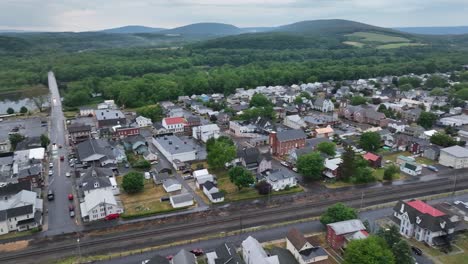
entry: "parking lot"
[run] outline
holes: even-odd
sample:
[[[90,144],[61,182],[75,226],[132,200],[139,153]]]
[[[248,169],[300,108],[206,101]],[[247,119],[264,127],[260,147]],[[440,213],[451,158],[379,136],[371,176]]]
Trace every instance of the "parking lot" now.
[[[47,134],[48,125],[47,118],[33,117],[29,118],[23,118],[7,119],[0,122],[0,135],[5,136],[9,134],[13,128],[18,128],[18,133],[28,137],[37,137],[43,134]],[[44,122],[45,123],[41,123],[41,121]]]

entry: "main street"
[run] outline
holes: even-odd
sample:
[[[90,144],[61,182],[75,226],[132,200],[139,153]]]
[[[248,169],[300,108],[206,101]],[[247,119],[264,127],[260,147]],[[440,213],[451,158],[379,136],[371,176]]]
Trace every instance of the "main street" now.
[[[48,176],[47,189],[53,191],[55,195],[55,200],[47,202],[47,208],[48,212],[46,216],[47,229],[43,234],[48,236],[77,231],[79,227],[75,218],[70,217],[69,212],[69,205],[72,203],[67,199],[68,194],[73,193],[73,181],[72,177],[66,177],[65,174],[70,171],[70,167],[68,163],[68,146],[66,138],[65,122],[60,95],[58,89],[57,83],[53,72],[48,72],[48,82],[51,96],[50,101],[51,105],[49,135],[52,144],[55,143],[57,147],[49,157],[49,161],[53,163],[53,176]],[[59,160],[62,155],[65,159],[63,161]],[[63,146],[61,149],[58,146]]]

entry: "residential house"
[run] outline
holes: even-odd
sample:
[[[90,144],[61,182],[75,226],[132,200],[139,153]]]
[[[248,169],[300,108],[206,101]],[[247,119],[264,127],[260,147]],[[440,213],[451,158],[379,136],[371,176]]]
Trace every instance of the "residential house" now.
[[[268,171],[267,170],[265,178],[264,176],[265,181],[269,183],[274,191],[278,191],[283,190],[288,187],[293,187],[297,186],[297,180],[294,174],[289,173],[282,169],[277,170]]]
[[[148,151],[143,154],[143,158],[147,161],[148,161],[152,164],[156,163],[158,162],[158,158],[157,154],[153,153],[149,151]]]
[[[23,190],[30,191],[32,191],[32,186],[30,181],[18,181],[20,182],[15,182],[7,183],[0,187],[0,201],[5,201],[10,199],[18,193]]]
[[[179,191],[182,189],[182,186],[180,182],[173,178],[167,178],[163,180],[162,183],[164,190],[169,193]]]
[[[334,133],[334,132],[333,128],[329,125],[327,127],[321,128],[316,128],[313,132],[313,136],[317,138],[328,138],[333,137]]]
[[[420,200],[411,200],[409,201],[399,201],[393,209],[394,211],[394,215],[400,227],[400,233],[406,237],[411,237],[419,241],[432,246],[447,244],[446,236],[454,232],[454,225],[450,220],[448,215],[426,203]]]
[[[43,200],[38,198],[36,193],[28,190],[22,190],[17,193],[6,200],[0,200],[0,234],[6,234],[12,231],[23,231],[38,227],[38,226],[42,225]]]
[[[370,106],[353,106],[349,105],[339,110],[341,115],[345,118],[359,123],[365,123],[381,127],[386,127],[389,121],[383,113],[378,112]]]
[[[172,258],[171,263],[172,264],[198,264],[196,256],[192,253],[184,249],[182,249]]]
[[[320,262],[328,259],[328,255],[326,251],[321,247],[312,245],[304,236],[304,235],[295,228],[291,228],[288,232],[286,238],[286,247],[293,255],[299,264],[306,264]]]
[[[300,129],[305,127],[306,125],[306,124],[302,118],[298,115],[293,115],[289,116],[286,116],[283,121],[283,123],[284,125],[293,129]]]
[[[174,107],[170,107],[168,110],[167,116],[170,117],[181,117],[185,115],[184,109],[180,107],[176,106],[172,106]]]
[[[400,170],[405,173],[410,175],[415,176],[420,175],[422,172],[422,166],[419,164],[414,162],[408,161],[406,162],[405,162],[401,165],[400,166]]]
[[[170,162],[175,166],[175,160],[178,160],[182,162],[192,161],[197,159],[197,154],[196,147],[191,141],[187,140],[183,140],[177,136],[171,135],[159,137],[153,137],[152,142],[156,147],[166,158]]]
[[[392,130],[392,132],[396,133],[400,133],[404,132],[406,127],[407,127],[406,123],[400,120],[389,120],[388,127],[388,128]]]
[[[140,128],[138,127],[125,127],[118,125],[117,125],[108,130],[109,136],[102,136],[105,137],[112,137],[113,139],[120,138],[124,138],[130,136],[139,135],[140,133]],[[104,129],[101,129],[101,134]]]
[[[76,145],[77,153],[77,157],[81,162],[88,163],[96,163],[101,165],[99,166],[104,166],[110,164],[116,164],[118,160],[117,159],[114,152],[114,147],[111,146],[107,140],[99,139],[90,139]]]
[[[313,102],[312,107],[314,109],[323,112],[333,112],[334,110],[334,104],[331,100],[322,98],[318,98]]]
[[[244,260],[241,257],[238,253],[237,254],[236,247],[231,243],[224,243],[217,247],[216,247],[214,251],[206,253],[206,256],[208,264],[245,264]]]
[[[290,162],[295,164],[300,156],[311,153],[312,152],[316,150],[317,145],[321,143],[322,142],[330,142],[332,141],[328,138],[313,138],[309,139],[306,139],[306,143],[305,147],[298,149],[294,149],[294,150],[290,152],[288,159]]]
[[[151,176],[155,185],[162,185],[163,181],[170,178],[169,174],[168,172],[164,172],[150,171],[150,178]]]
[[[361,239],[365,239],[369,235],[360,219],[353,219],[329,224],[327,224],[327,242],[332,248],[336,250],[340,250],[344,249],[349,242],[353,240]]]
[[[96,113],[95,117],[97,121],[97,128],[107,128],[115,126],[122,125],[121,126],[126,124],[126,119],[123,113],[119,110],[111,110],[108,109],[104,110],[96,110],[95,113]]]
[[[272,154],[279,156],[287,155],[288,154],[295,149],[302,148],[305,146],[305,142],[307,137],[303,130],[287,130],[276,132],[271,132],[270,135],[269,142]]]
[[[229,127],[229,123],[231,119],[231,115],[227,113],[222,112],[217,115],[217,119],[216,121],[218,125],[219,126],[225,128]]]
[[[382,167],[382,157],[383,156],[379,155],[369,152],[367,152],[367,153],[363,155],[364,160],[368,161],[370,166],[374,168],[378,168]]]
[[[135,120],[136,123],[138,127],[147,127],[152,126],[152,122],[150,118],[147,118],[142,116],[138,116]]]
[[[224,200],[224,195],[217,187],[212,181],[207,181],[202,184],[203,188],[203,192],[208,198],[212,203],[216,203],[223,202]]]
[[[90,125],[86,125],[78,123],[73,124],[69,125],[67,129],[71,140],[76,144],[84,141],[91,138],[91,130],[92,130]]]
[[[203,188],[203,184],[209,181],[214,182],[215,182],[215,177],[211,174],[209,173],[207,169],[203,169],[194,171],[193,172],[192,174],[195,180],[196,184],[197,187],[201,189]]]
[[[229,124],[229,130],[234,136],[239,137],[256,137],[260,136],[255,132],[257,131],[257,127],[249,122],[243,121],[245,122],[235,121],[230,121]]]
[[[0,153],[3,153],[10,152],[11,148],[11,144],[8,136],[6,135],[1,138],[0,139]]]
[[[329,178],[339,178],[340,174],[340,165],[341,165],[343,161],[341,158],[336,158],[330,159],[326,158],[324,164],[325,168],[322,173],[325,176]]]
[[[193,131],[193,128],[196,127],[201,126],[201,121],[200,117],[196,116],[188,116],[186,120],[187,121],[185,127],[184,126],[185,134],[188,135],[192,135]]]
[[[220,128],[215,124],[210,124],[201,126],[193,127],[192,130],[192,137],[196,139],[206,143],[209,139],[213,138],[215,139],[219,138],[220,134]]]
[[[243,258],[246,264],[280,264],[278,257],[275,255],[271,256],[267,254],[260,243],[254,238],[250,236],[242,242],[242,246]]]
[[[167,117],[169,118],[164,118],[162,121],[162,125],[166,130],[167,131],[173,133],[182,133],[184,132],[184,128],[186,124],[186,120],[182,117]]]
[[[119,189],[115,180],[113,171],[108,168],[90,167],[84,171],[81,175],[80,180],[80,187],[83,194],[85,196],[96,190],[109,190],[115,195],[119,195]]]
[[[5,164],[7,169],[10,168],[7,172],[9,180],[6,182],[17,181],[28,181],[32,183],[33,188],[42,187],[43,183],[43,179],[42,174],[43,170],[42,163],[45,158],[45,149],[41,147],[41,148],[14,151],[13,158],[9,164]]]
[[[192,206],[194,203],[192,194],[188,193],[181,193],[183,194],[174,195],[170,196],[170,202],[173,208],[182,208]]]
[[[425,150],[423,153],[423,157],[427,158],[431,160],[437,161],[439,160],[440,152],[440,151],[442,147],[436,145],[432,145],[425,149]]]
[[[138,155],[141,155],[147,152],[148,152],[148,147],[146,141],[144,137],[140,135],[136,135],[138,136],[131,136],[124,139],[122,141],[124,148],[126,151],[130,151]]]
[[[468,167],[468,149],[460,146],[451,146],[453,147],[444,148],[440,150],[439,163],[444,166],[450,167],[455,169],[466,168]]]
[[[395,143],[394,147],[399,150],[404,151],[408,151],[412,153],[413,154],[420,154],[424,152],[430,145],[429,141],[412,136],[404,134],[397,134],[395,137]]]
[[[80,114],[80,116],[85,117],[94,116],[94,114],[95,110],[93,108],[89,107],[81,107],[79,108]]]
[[[313,113],[312,115],[308,115],[303,118],[305,122],[307,127],[315,128],[317,127],[321,127],[332,126],[340,123],[340,121],[337,114],[333,113],[332,115],[320,113]]]
[[[112,191],[107,189],[97,189],[91,192],[84,197],[84,201],[80,204],[81,214],[82,217],[85,222],[98,220],[100,219],[104,219],[106,216],[116,214],[122,214],[124,211],[123,207],[120,202],[117,201]]]
[[[419,118],[420,114],[422,113],[422,109],[418,107],[418,108],[411,109],[407,110],[401,112],[402,116],[402,118],[411,122],[416,122]]]
[[[257,148],[245,148],[237,150],[237,154],[236,158],[229,164],[233,166],[240,165],[256,173],[261,173],[272,168],[271,163],[271,158],[272,160],[271,154],[267,153],[268,154],[261,154]]]

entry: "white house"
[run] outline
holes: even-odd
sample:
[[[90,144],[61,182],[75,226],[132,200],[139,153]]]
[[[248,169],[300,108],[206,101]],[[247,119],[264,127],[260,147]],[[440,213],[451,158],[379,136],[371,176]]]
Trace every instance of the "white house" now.
[[[152,138],[152,142],[157,149],[165,156],[167,160],[175,166],[174,160],[178,160],[182,162],[192,161],[197,159],[197,155],[196,148],[191,141],[185,140],[173,135],[165,135],[167,136],[155,137]]]
[[[170,196],[170,202],[173,208],[180,208],[192,206],[194,204],[193,197],[190,193],[185,193],[181,194]]]
[[[467,168],[468,166],[468,149],[460,146],[451,146],[453,147],[444,148],[440,150],[440,154],[439,161],[440,164],[445,166],[457,169],[463,168]]]
[[[313,103],[312,108],[319,111],[326,112],[330,112],[334,111],[334,104],[331,100],[322,98],[317,98]]]
[[[454,233],[454,224],[450,219],[450,217],[443,212],[420,200],[412,200],[410,201],[399,201],[393,209],[394,211],[394,216],[399,220],[400,232],[404,237],[412,237],[418,241],[426,243],[432,246],[439,245],[443,245],[447,241],[441,237]]]
[[[295,129],[300,129],[306,126],[306,124],[304,120],[298,115],[291,115],[285,117],[283,123],[286,126]]]
[[[334,135],[334,131],[332,127],[329,125],[326,127],[322,128],[318,128],[314,130],[314,136],[317,138],[329,138],[333,136]]]
[[[97,189],[87,194],[84,198],[84,202],[80,203],[81,214],[84,221],[93,221],[105,218],[107,215],[116,214],[120,214],[124,212],[123,206],[116,200],[111,190],[103,189]]]
[[[201,189],[204,183],[209,181],[214,182],[215,180],[213,175],[209,173],[207,169],[200,169],[202,170],[197,170],[192,173],[193,176],[196,182],[196,186]]]
[[[152,122],[150,118],[147,118],[142,116],[138,116],[135,120],[136,123],[138,127],[147,127],[152,126]]]
[[[242,246],[243,258],[246,264],[280,264],[278,256],[274,255],[273,256],[269,256],[265,251],[260,243],[254,238],[250,236],[242,242]]]
[[[286,173],[284,170],[280,169],[279,170],[275,170],[267,173],[265,180],[271,185],[273,190],[275,191],[279,191],[284,189],[287,187],[293,187],[297,185],[297,180],[295,176],[289,173]]]
[[[94,116],[94,112],[95,113],[93,108],[87,107],[80,107],[80,116],[84,116],[85,117],[90,116]]]
[[[422,172],[422,167],[420,164],[413,162],[405,162],[400,165],[400,170],[405,173],[410,175],[415,176],[420,175]]]
[[[287,250],[291,252],[291,253],[298,262],[300,264],[306,264],[313,263],[321,261],[324,261],[328,259],[328,254],[324,249],[319,246],[314,246],[309,242],[306,239],[303,234],[299,232],[296,228],[293,228],[288,231],[286,238],[286,246]]]
[[[169,179],[164,179],[162,183],[164,190],[169,193],[172,192],[179,191],[183,188],[182,187],[181,183],[177,181],[178,180],[171,178],[167,178]]]
[[[26,190],[22,190],[8,199],[0,200],[0,234],[5,234],[11,231],[22,231],[37,227],[42,224],[42,220],[43,200],[38,198],[35,192]]]
[[[203,185],[203,192],[209,199],[212,203],[216,203],[223,202],[224,200],[224,194],[221,192],[219,190],[216,186],[212,181],[206,181]]]
[[[201,141],[206,142],[211,138],[217,139],[220,135],[220,128],[215,124],[207,124],[209,125],[197,126],[192,128],[192,137],[196,139]]]
[[[230,121],[229,124],[229,131],[237,137],[258,137],[259,135],[255,133],[257,128],[254,124],[246,123],[247,122]]]
[[[174,133],[179,133],[184,132],[184,128],[187,122],[186,122],[185,118],[181,117],[167,117],[162,120],[162,126],[168,131]]]

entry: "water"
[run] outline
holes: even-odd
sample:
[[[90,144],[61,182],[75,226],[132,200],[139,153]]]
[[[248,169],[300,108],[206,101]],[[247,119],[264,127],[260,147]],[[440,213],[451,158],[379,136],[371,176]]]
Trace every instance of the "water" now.
[[[19,112],[22,106],[26,107],[30,111],[34,111],[38,110],[38,105],[34,102],[36,101],[43,104],[48,102],[48,88],[36,88],[26,91],[0,94],[0,114],[7,114],[7,109],[11,108],[15,110],[15,112]]]

